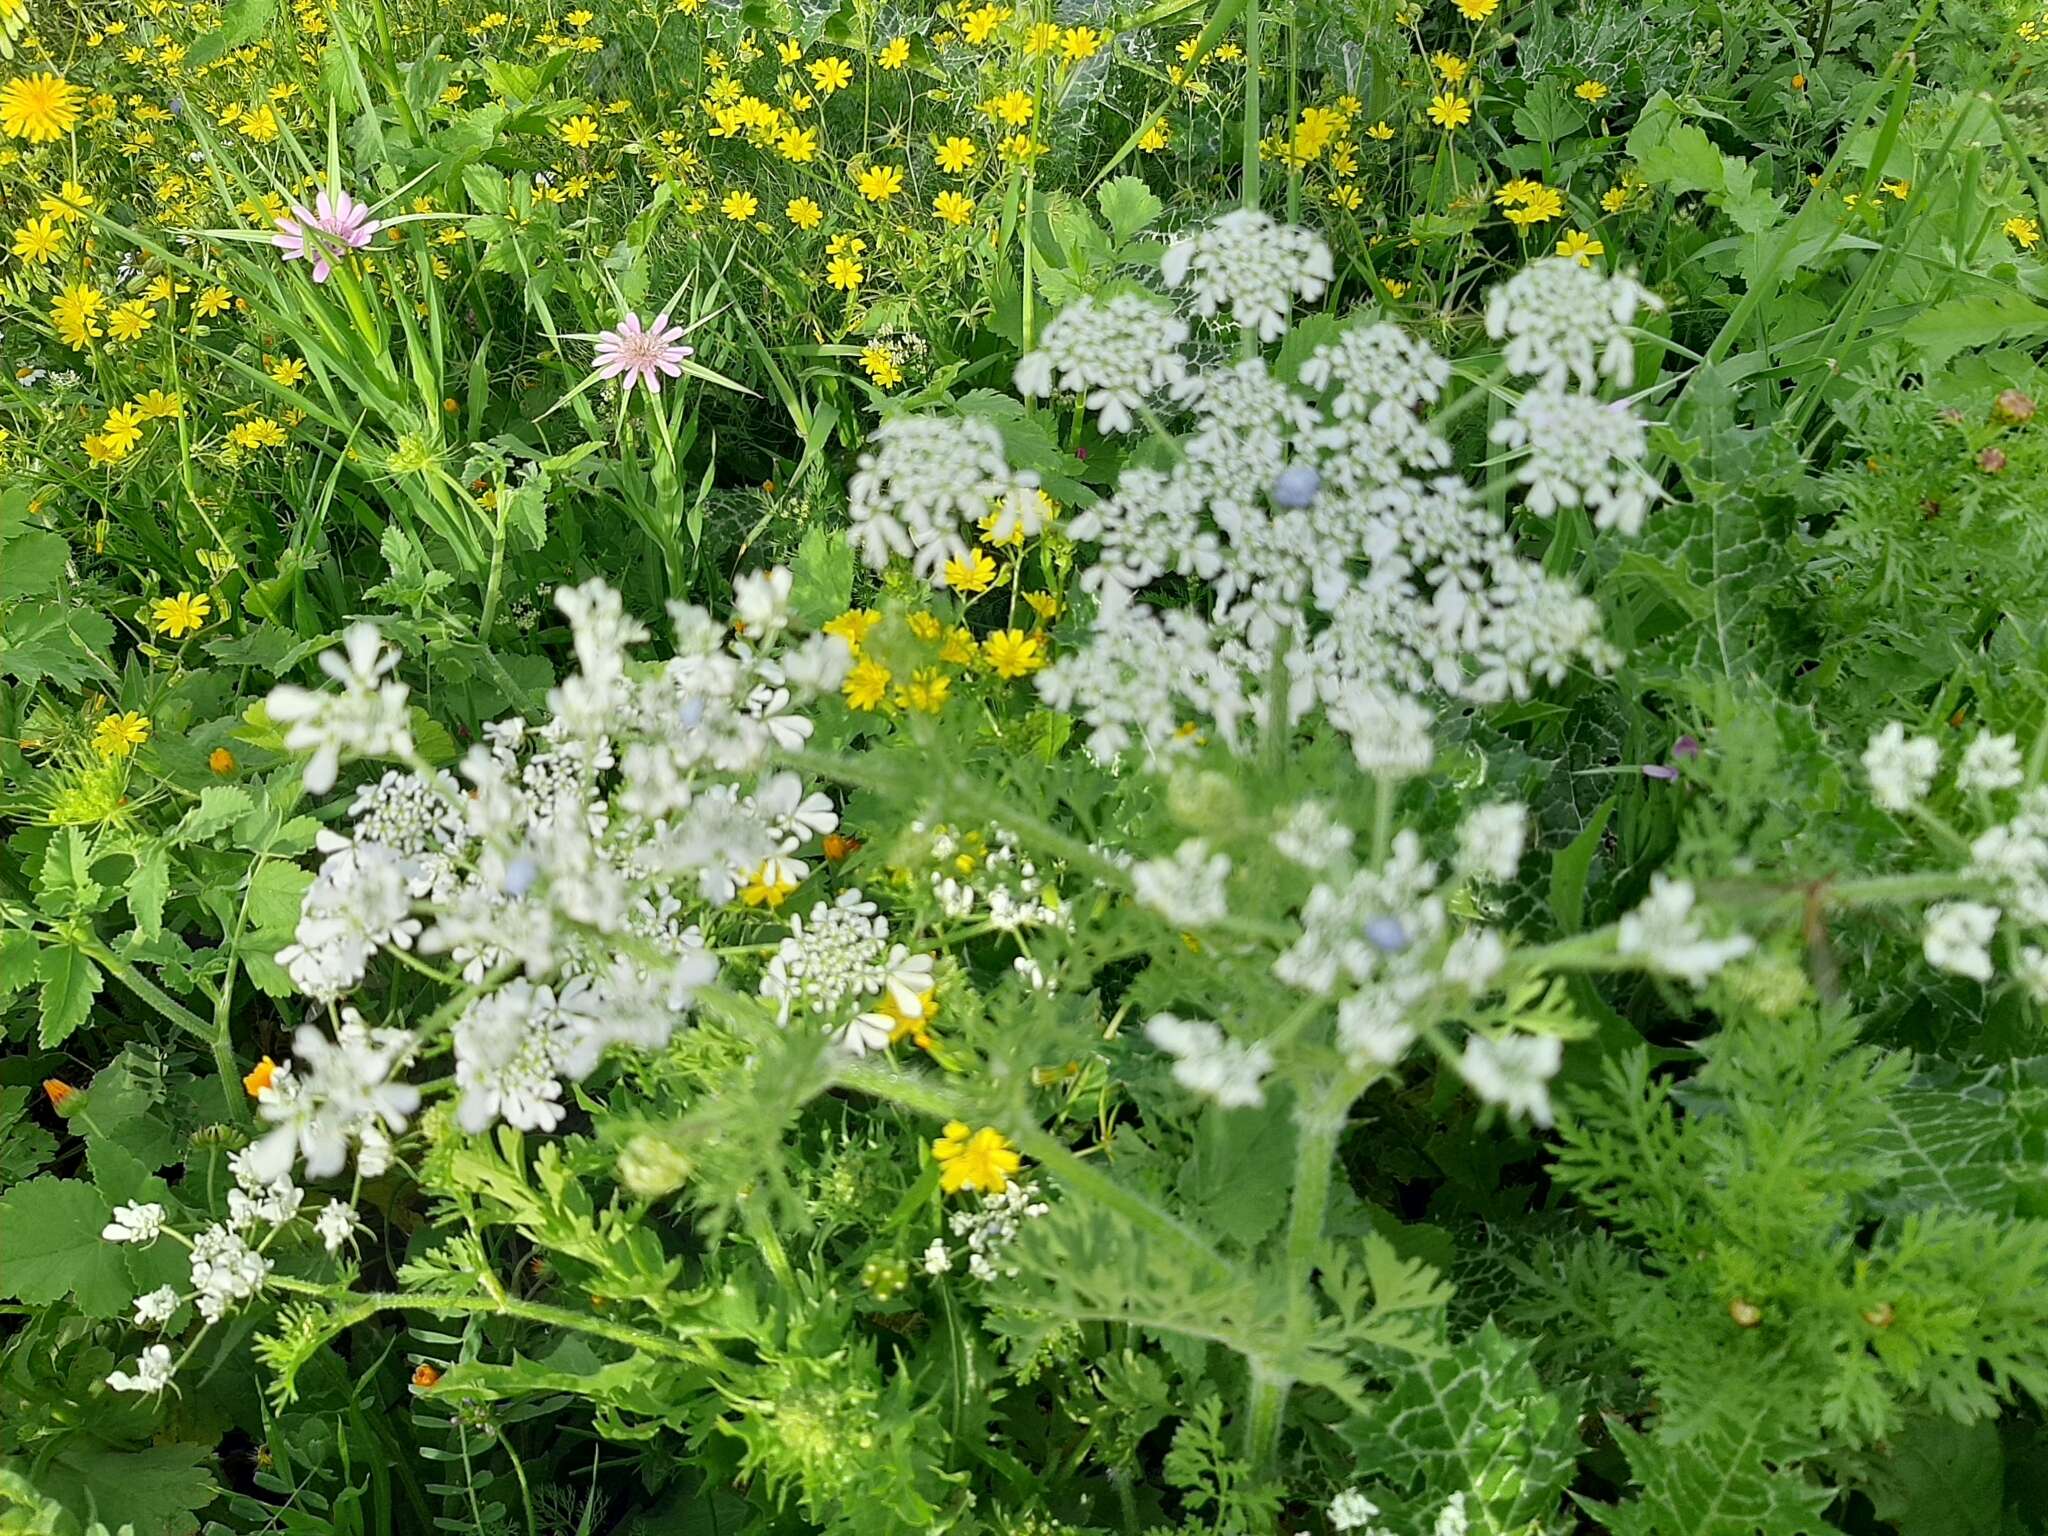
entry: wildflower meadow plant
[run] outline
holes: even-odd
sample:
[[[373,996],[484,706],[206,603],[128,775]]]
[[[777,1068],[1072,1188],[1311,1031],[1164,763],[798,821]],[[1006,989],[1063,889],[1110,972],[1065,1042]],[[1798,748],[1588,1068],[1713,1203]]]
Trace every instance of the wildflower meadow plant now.
[[[895,6],[252,4],[63,8],[0,3],[0,1532],[56,1536],[689,1531],[954,1536],[2025,1536],[2042,1530],[2048,1307],[2048,634],[2041,621],[2045,262],[2036,86],[2048,15],[1955,7],[1694,8],[1665,0],[1067,7],[933,0]]]

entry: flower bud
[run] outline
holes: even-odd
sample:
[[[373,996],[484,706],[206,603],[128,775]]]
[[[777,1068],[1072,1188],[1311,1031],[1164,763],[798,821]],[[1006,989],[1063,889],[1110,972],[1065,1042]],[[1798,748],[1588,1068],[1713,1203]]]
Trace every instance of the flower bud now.
[[[1285,509],[1300,509],[1309,506],[1319,493],[1321,484],[1319,472],[1309,464],[1290,464],[1277,475],[1271,489],[1271,499],[1276,506]]]
[[[2001,392],[1994,401],[1993,412],[1994,419],[2005,423],[2017,425],[2031,421],[2037,408],[2031,397],[2017,389],[2008,389]]]
[[[619,1155],[617,1169],[620,1183],[638,1199],[656,1199],[672,1193],[686,1182],[692,1171],[692,1164],[686,1153],[669,1138],[645,1132],[633,1136]]]

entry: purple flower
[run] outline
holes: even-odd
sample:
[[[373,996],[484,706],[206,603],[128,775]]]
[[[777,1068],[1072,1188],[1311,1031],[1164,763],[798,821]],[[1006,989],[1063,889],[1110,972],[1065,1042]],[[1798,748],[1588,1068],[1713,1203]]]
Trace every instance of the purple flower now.
[[[308,260],[312,263],[311,278],[317,285],[325,282],[331,273],[333,261],[368,246],[383,224],[370,216],[368,206],[355,201],[347,193],[322,189],[317,195],[313,212],[295,204],[290,216],[277,220],[278,233],[272,237],[274,245],[284,253],[284,260]]]
[[[636,314],[627,314],[614,329],[598,333],[593,365],[599,378],[624,380],[623,389],[629,392],[636,382],[658,395],[664,374],[671,378],[680,376],[682,362],[693,354],[692,348],[679,342],[684,330],[671,324],[667,312],[657,316],[651,326],[644,327]]]

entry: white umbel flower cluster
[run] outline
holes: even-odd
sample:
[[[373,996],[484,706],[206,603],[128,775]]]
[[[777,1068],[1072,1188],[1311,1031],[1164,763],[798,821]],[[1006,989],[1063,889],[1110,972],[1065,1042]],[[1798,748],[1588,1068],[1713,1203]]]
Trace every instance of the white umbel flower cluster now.
[[[1452,468],[1453,451],[1425,414],[1443,398],[1451,367],[1430,348],[1390,324],[1353,325],[1311,351],[1291,383],[1255,357],[1205,371],[1184,370],[1172,387],[1175,439],[1169,462],[1125,468],[1115,492],[1075,516],[1069,532],[1096,552],[1080,583],[1099,603],[1088,641],[1067,649],[1037,679],[1050,705],[1086,720],[1094,754],[1173,755],[1202,735],[1238,750],[1278,718],[1271,684],[1285,676],[1284,723],[1318,710],[1352,742],[1366,771],[1405,776],[1428,768],[1428,716],[1408,699],[1440,694],[1483,703],[1523,697],[1581,667],[1611,664],[1593,602],[1519,553],[1509,531]],[[1632,531],[1654,492],[1640,469],[1642,425],[1626,407],[1565,396],[1562,381],[1507,425],[1539,510],[1583,504],[1602,525]],[[1255,237],[1273,242],[1272,271],[1299,269],[1302,234],[1258,216],[1234,216],[1183,244],[1181,275],[1249,269],[1242,249]],[[1285,334],[1285,307],[1319,286],[1275,280],[1260,289],[1265,340]],[[1191,585],[1205,598],[1191,607],[1184,598]]]
[[[887,1046],[900,1025],[922,1021],[934,983],[933,959],[891,939],[888,919],[857,889],[847,889],[831,902],[816,902],[808,916],[796,915],[761,977],[760,994],[776,1001],[784,1025],[800,1015],[831,1030],[842,1047],[858,1056]]]
[[[1226,883],[1233,864],[1228,854],[1212,852],[1203,840],[1191,839],[1184,841],[1171,856],[1139,863],[1132,870],[1134,891],[1139,902],[1181,929],[1199,929],[1221,922],[1228,914]]]
[[[1930,966],[1986,984],[1993,979],[1994,967],[1990,949],[2001,915],[1999,908],[1975,902],[1959,901],[1936,904],[1926,912],[1922,951]]]
[[[345,632],[342,651],[323,653],[318,664],[340,686],[339,692],[315,691],[292,686],[275,688],[266,702],[270,719],[287,727],[283,744],[292,751],[311,750],[313,754],[303,771],[306,790],[320,795],[332,787],[343,757],[404,756],[412,751],[406,686],[388,677],[400,658],[396,649],[385,646],[374,626],[360,622]]]
[[[1227,1038],[1216,1024],[1205,1020],[1184,1019],[1171,1013],[1161,1013],[1147,1021],[1144,1032],[1149,1041],[1174,1059],[1173,1076],[1181,1086],[1226,1108],[1259,1107],[1266,1101],[1262,1081],[1275,1065],[1271,1050],[1263,1044],[1247,1045]]]
[[[1643,422],[1626,403],[1604,401],[1595,396],[1540,387],[1524,395],[1490,433],[1492,442],[1522,456],[1513,478],[1527,489],[1525,505],[1538,516],[1551,517],[1561,508],[1585,506],[1595,527],[1633,536],[1638,533],[1658,488],[1641,465],[1647,446]]]
[[[1568,380],[1590,393],[1604,378],[1625,389],[1633,383],[1635,339],[1631,330],[1639,313],[1660,310],[1663,302],[1628,275],[1603,273],[1560,257],[1533,262],[1490,293],[1486,309],[1486,328],[1490,339],[1505,342],[1505,363],[1514,374],[1538,379],[1545,388],[1562,391]]]
[[[1035,533],[1044,521],[1035,476],[1008,467],[999,430],[990,422],[974,418],[927,414],[897,416],[877,426],[848,486],[851,539],[867,563],[879,570],[892,557],[909,558],[920,577],[941,586],[945,562],[965,555],[979,521],[995,511],[1028,535]]]
[[[1019,1235],[1025,1222],[1043,1217],[1050,1211],[1037,1183],[1012,1181],[997,1193],[984,1193],[979,1206],[954,1212],[949,1219],[949,1231],[962,1242],[970,1277],[987,1284],[1020,1274],[1018,1266],[1005,1261],[1004,1253]],[[952,1258],[942,1241],[935,1239],[922,1256],[926,1273],[936,1275],[951,1271]]]
[[[849,660],[843,640],[824,636],[776,650],[786,624],[787,572],[768,572],[740,582],[743,637],[692,605],[671,605],[675,654],[660,663],[637,663],[628,650],[648,635],[611,588],[597,581],[556,594],[571,633],[577,668],[550,692],[545,724],[511,718],[487,725],[454,774],[394,770],[356,793],[348,835],[323,834],[324,862],[304,900],[295,941],[278,956],[299,989],[325,1003],[345,999],[379,955],[395,949],[450,956],[466,981],[486,989],[452,1025],[460,1121],[474,1131],[500,1118],[523,1129],[552,1130],[562,1115],[563,1084],[588,1075],[608,1048],[659,1049],[718,969],[692,916],[724,905],[769,865],[777,882],[803,880],[806,847],[838,826],[832,802],[768,763],[773,750],[801,747],[813,729],[798,705],[839,684]],[[401,1080],[421,1044],[410,1031],[371,1028],[348,1008],[334,1037],[309,1024],[295,1040],[295,1058],[258,1098],[271,1130],[255,1149],[266,1179],[282,1176],[300,1156],[313,1178],[338,1173],[352,1150],[366,1174],[382,1167],[417,1106],[418,1093]],[[370,690],[403,720],[405,688],[383,679],[396,659],[352,640],[349,655],[323,663],[349,699]],[[374,733],[315,745],[340,757],[410,753],[410,742]],[[280,690],[304,720],[327,720],[328,709]]]
[[[1408,828],[1394,834],[1385,860],[1377,866],[1352,862],[1353,834],[1321,803],[1307,802],[1283,818],[1271,838],[1284,857],[1317,877],[1298,912],[1299,934],[1275,957],[1273,978],[1303,994],[1336,999],[1336,1042],[1355,1069],[1396,1068],[1421,1036],[1425,1023],[1460,1013],[1496,988],[1509,959],[1508,941],[1493,927],[1454,921],[1453,913],[1478,910],[1470,895],[1474,883],[1512,879],[1520,862],[1528,820],[1522,806],[1501,802],[1474,807],[1456,831],[1456,856],[1447,866],[1427,856],[1421,837]],[[1545,1036],[1469,1036],[1459,1068],[1476,1095],[1543,1124],[1549,1123],[1548,1082],[1561,1059],[1561,1044]]]
[[[1082,396],[1084,405],[1097,413],[1097,424],[1104,433],[1127,433],[1137,424],[1135,415],[1178,388],[1187,375],[1180,350],[1190,336],[1188,325],[1165,304],[1149,294],[1125,291],[1104,301],[1085,295],[1066,306],[1039,336],[1036,348],[1019,361],[1013,377],[1018,392],[1029,398],[1045,398],[1057,391]]]
[[[160,1394],[171,1386],[175,1377],[175,1361],[169,1348],[161,1344],[147,1346],[138,1360],[134,1372],[114,1371],[106,1377],[107,1385],[115,1391],[153,1396]]]
[[[1930,737],[1908,736],[1902,723],[1890,722],[1871,740],[1861,759],[1871,785],[1873,801],[1882,809],[1894,812],[1908,811],[1926,797],[1941,766],[1940,744]]]
[[[1335,275],[1330,248],[1310,230],[1280,224],[1259,210],[1240,208],[1171,243],[1162,260],[1162,276],[1170,287],[1190,286],[1194,310],[1205,317],[1227,311],[1235,322],[1269,343],[1284,333],[1294,301],[1319,299]]]
[[[1650,894],[1638,908],[1622,917],[1617,927],[1617,949],[1620,954],[1638,958],[1649,970],[1685,981],[1695,988],[1703,987],[1714,974],[1755,947],[1751,937],[1738,932],[1715,938],[1695,913],[1696,893],[1689,881],[1675,880],[1660,873],[1652,876]]]

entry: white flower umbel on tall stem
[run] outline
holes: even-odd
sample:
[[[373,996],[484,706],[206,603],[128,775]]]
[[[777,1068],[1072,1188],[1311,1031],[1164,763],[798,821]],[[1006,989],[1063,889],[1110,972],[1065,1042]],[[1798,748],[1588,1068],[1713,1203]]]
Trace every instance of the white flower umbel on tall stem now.
[[[1621,274],[1605,274],[1564,259],[1544,259],[1528,266],[1490,292],[1485,312],[1488,337],[1505,343],[1505,363],[1514,374],[1537,378],[1550,389],[1562,389],[1569,379],[1590,393],[1604,377],[1626,389],[1633,381],[1635,341],[1631,329],[1639,312],[1662,309],[1662,302],[1632,278]]]
[[[1189,338],[1189,328],[1167,305],[1148,294],[1125,292],[1103,301],[1084,295],[1068,305],[1041,331],[1036,348],[1019,361],[1013,379],[1020,395],[1042,399],[1058,391],[1082,396],[1084,406],[1097,412],[1097,424],[1104,433],[1127,433],[1137,424],[1135,415],[1178,387],[1187,375],[1180,349]]]
[[[799,647],[786,669],[776,648],[786,628],[789,573],[767,570],[737,580],[738,636],[699,607],[673,605],[674,653],[663,662],[636,661],[630,650],[649,633],[613,589],[594,581],[555,594],[570,631],[577,666],[548,694],[551,718],[489,723],[452,776],[415,767],[360,790],[351,808],[352,834],[323,833],[324,862],[304,901],[295,942],[278,955],[297,986],[323,1002],[340,1003],[382,957],[416,951],[409,968],[469,991],[436,1016],[454,1046],[459,1122],[476,1131],[501,1118],[523,1129],[552,1130],[563,1115],[564,1084],[586,1077],[609,1048],[659,1049],[719,969],[698,920],[724,904],[771,859],[791,882],[808,874],[802,852],[837,825],[837,810],[792,773],[769,771],[772,753],[802,746],[812,728],[800,708],[844,671],[844,641]],[[257,1107],[271,1128],[253,1151],[263,1178],[282,1176],[299,1157],[313,1178],[339,1172],[353,1151],[365,1175],[386,1167],[420,1100],[404,1076],[431,1052],[413,1030],[373,1028],[344,1006],[334,1037],[309,1024]],[[362,649],[336,674],[346,697],[374,691],[391,658]],[[916,956],[888,956],[886,978],[912,990]],[[306,721],[326,721],[330,698],[286,698]],[[431,957],[452,956],[455,974],[435,970]]]
[[[941,585],[945,563],[965,554],[977,522],[1002,503],[1035,499],[1035,482],[1007,466],[999,430],[989,421],[938,415],[904,415],[885,421],[875,429],[848,486],[851,538],[869,564],[879,569],[892,556],[909,558],[922,578]]]
[[[1870,782],[1873,800],[1882,809],[1895,812],[1908,811],[1923,800],[1931,788],[1940,765],[1940,746],[1932,737],[1908,736],[1902,724],[1896,722],[1888,723],[1868,745],[1861,760]]]
[[[273,1128],[247,1151],[251,1175],[262,1182],[282,1178],[301,1157],[309,1178],[333,1177],[345,1166],[350,1148],[373,1134],[401,1134],[419,1104],[419,1090],[397,1078],[409,1063],[418,1042],[410,1030],[371,1027],[352,1009],[345,1009],[340,1028],[331,1039],[315,1025],[302,1026],[295,1038],[291,1072],[280,1072],[258,1096],[258,1115]]]
[[[1754,940],[1738,932],[1719,938],[1710,937],[1694,912],[1696,895],[1689,881],[1671,879],[1660,873],[1652,876],[1650,894],[1638,908],[1622,917],[1617,928],[1617,951],[1624,956],[1640,957],[1647,969],[1685,981],[1698,989],[1727,964],[1753,950]]]
[[[1047,702],[1086,721],[1094,754],[1169,758],[1187,750],[1195,724],[1237,750],[1318,710],[1349,739],[1367,771],[1414,775],[1428,767],[1427,710],[1409,697],[1441,694],[1484,704],[1524,696],[1581,668],[1609,665],[1597,608],[1571,585],[1524,557],[1508,527],[1453,467],[1453,448],[1425,414],[1445,397],[1451,365],[1426,345],[1385,323],[1352,323],[1309,351],[1291,382],[1254,355],[1202,370],[1186,363],[1145,423],[1173,434],[1167,457],[1126,467],[1112,493],[1076,512],[1067,531],[1095,554],[1079,582],[1099,603],[1093,631],[1038,675]],[[1600,525],[1633,532],[1655,492],[1641,468],[1643,427],[1628,406],[1564,393],[1576,374],[1567,359],[1557,381],[1505,429],[1536,512],[1583,505]],[[1255,213],[1236,213],[1176,244],[1163,275],[1193,288],[1199,314],[1230,310],[1267,342],[1282,336],[1292,304],[1320,293],[1319,241]],[[1608,309],[1585,368],[1587,390],[1601,382],[1600,362],[1620,323],[1610,311],[1640,292],[1566,265],[1573,293],[1584,278]],[[1551,366],[1540,318],[1522,317],[1525,361]],[[1049,362],[1040,358],[1020,378],[1032,393],[1050,385]],[[1088,301],[1077,312],[1099,328],[1101,303]]]
[[[1562,1061],[1562,1041],[1553,1037],[1522,1035],[1494,1036],[1475,1034],[1468,1036],[1459,1065],[1460,1075],[1482,1101],[1503,1106],[1512,1114],[1524,1114],[1540,1126],[1553,1124],[1548,1088]]]
[[[1219,923],[1229,914],[1226,884],[1233,863],[1227,854],[1212,851],[1201,838],[1184,841],[1171,857],[1142,862],[1131,870],[1137,900],[1179,928],[1196,929]]]
[[[1146,1022],[1145,1037],[1174,1059],[1173,1076],[1183,1087],[1226,1108],[1256,1107],[1265,1103],[1263,1080],[1276,1064],[1271,1050],[1263,1044],[1247,1045],[1227,1038],[1215,1024],[1162,1012]]]
[[[1990,951],[2001,915],[1999,908],[1975,902],[1958,901],[1937,904],[1926,911],[1922,950],[1930,966],[1988,984],[1995,972]]]
[[[332,787],[343,758],[406,756],[412,751],[407,702],[409,689],[387,676],[398,663],[399,652],[384,645],[374,626],[360,622],[346,630],[343,649],[322,654],[318,665],[342,687],[339,692],[314,691],[288,685],[274,689],[266,702],[270,719],[287,727],[283,743],[291,751],[311,750],[313,754],[303,772],[307,791],[320,795]]]
[[[1297,298],[1312,301],[1320,297],[1335,276],[1329,246],[1309,230],[1280,224],[1259,210],[1240,208],[1171,243],[1162,261],[1161,273],[1169,287],[1190,286],[1195,310],[1206,317],[1226,310],[1237,324],[1256,333],[1261,342],[1272,342],[1285,332],[1288,314]]]
[[[782,1023],[800,1019],[826,1027],[844,1048],[857,1056],[886,1047],[902,1026],[923,1020],[934,983],[932,958],[891,939],[889,922],[858,889],[848,889],[832,902],[816,902],[809,914],[792,916],[788,935],[781,940],[761,979],[761,994],[777,1002]]]
[[[1640,464],[1648,447],[1643,423],[1626,404],[1544,387],[1526,393],[1490,431],[1491,441],[1521,456],[1513,478],[1527,489],[1525,505],[1538,516],[1551,517],[1561,508],[1583,506],[1591,513],[1594,526],[1634,537],[1659,489]]]
[[[1993,792],[2018,786],[2024,779],[2024,764],[2015,736],[1984,733],[1974,737],[1966,748],[1956,774],[1957,787],[1966,791]]]

